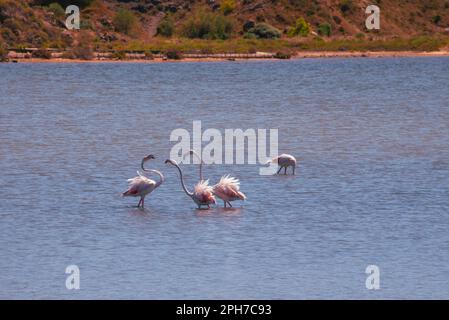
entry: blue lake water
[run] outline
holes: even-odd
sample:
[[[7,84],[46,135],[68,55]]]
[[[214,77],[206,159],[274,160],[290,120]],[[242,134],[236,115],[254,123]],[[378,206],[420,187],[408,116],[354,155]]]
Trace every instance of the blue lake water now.
[[[309,59],[286,61],[138,64],[0,64],[0,299],[80,299],[103,298],[155,299],[242,298],[268,299],[339,298],[373,299],[386,298],[448,298],[449,289],[449,58],[367,58],[363,59]],[[222,174],[230,173],[241,180],[241,189],[249,198],[243,203],[234,203],[235,210],[224,210],[221,206],[200,212],[182,190],[175,169],[163,164],[175,142],[169,140],[171,131],[180,127],[191,131],[193,120],[201,120],[203,129],[250,128],[279,128],[279,152],[294,154],[299,160],[296,176],[260,176],[258,165],[208,165],[204,173],[214,184]],[[127,179],[135,176],[142,157],[149,152],[158,157],[149,165],[164,172],[167,181],[147,198],[145,211],[134,208],[138,200],[119,196],[127,187]],[[65,268],[73,263],[80,268],[80,290],[67,290]],[[365,268],[372,263],[380,268],[380,290],[367,290]],[[183,165],[189,188],[198,180],[196,165]]]

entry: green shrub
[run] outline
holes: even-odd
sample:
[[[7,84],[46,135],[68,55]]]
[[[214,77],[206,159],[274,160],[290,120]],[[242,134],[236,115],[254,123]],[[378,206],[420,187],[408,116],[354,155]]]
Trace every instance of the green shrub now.
[[[224,15],[227,15],[231,13],[235,10],[236,6],[235,0],[223,0],[220,5],[220,7]]]
[[[258,38],[268,39],[272,39],[279,38],[281,35],[281,31],[274,27],[266,23],[261,22],[263,23],[257,23],[254,27],[249,30],[248,29],[248,33],[252,33],[253,34]]]
[[[36,58],[45,59],[51,59],[51,52],[49,50],[45,49],[39,49],[32,52],[32,57]]]
[[[170,18],[166,18],[164,19],[163,19],[157,28],[157,34],[166,37],[170,37],[173,35],[174,31],[174,25],[171,19]]]
[[[232,33],[233,27],[232,23],[229,19],[222,15],[209,12],[200,12],[188,19],[183,26],[182,34],[188,38],[211,39],[228,39]]]
[[[114,17],[113,22],[114,25],[117,31],[129,35],[133,29],[136,23],[136,18],[132,12],[128,10],[124,9],[119,9]]]
[[[65,11],[62,6],[59,3],[55,2],[54,2],[49,5],[49,10],[54,13],[54,14],[57,19],[61,19],[65,17]]]
[[[301,36],[307,36],[310,32],[310,25],[306,22],[304,18],[301,17],[297,19],[294,27],[293,27],[288,30],[288,35],[291,36],[291,37],[300,35]]]
[[[436,15],[432,17],[432,20],[434,24],[438,25],[441,21],[441,17],[440,15]]]
[[[354,5],[352,0],[342,0],[339,6],[342,13],[345,14],[353,11],[354,9]]]
[[[323,23],[318,26],[318,34],[320,35],[329,37],[330,36],[332,32],[332,28],[330,24],[328,23]]]

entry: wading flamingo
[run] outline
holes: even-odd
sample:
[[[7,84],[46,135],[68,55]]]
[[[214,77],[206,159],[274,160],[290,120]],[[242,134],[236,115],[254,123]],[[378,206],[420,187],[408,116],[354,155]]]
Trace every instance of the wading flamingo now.
[[[228,203],[231,208],[232,206],[230,201],[241,200],[245,200],[246,196],[240,190],[240,184],[239,180],[229,175],[224,175],[217,184],[212,187],[213,193],[224,202],[224,208]],[[204,180],[202,173],[202,166],[204,163],[201,158],[194,150],[190,150],[189,152],[184,155],[193,155],[199,159],[200,163],[199,170],[200,180]]]
[[[293,176],[295,174],[295,170],[297,162],[295,157],[291,155],[287,154],[282,154],[272,159],[267,162],[267,164],[271,162],[273,163],[277,163],[279,165],[279,169],[277,172],[278,175],[283,167],[284,169],[284,175],[288,174],[287,173],[287,169],[288,167],[292,167],[293,172]]]
[[[182,172],[179,166],[175,160],[168,159],[164,162],[167,164],[170,164],[176,167],[179,171],[181,184],[184,191],[198,206],[199,210],[204,205],[210,208],[210,204],[215,204],[216,202],[215,198],[212,192],[212,188],[209,184],[208,180],[202,180],[195,185],[193,192],[188,191],[185,185]]]
[[[217,184],[213,186],[213,193],[219,198],[223,200],[225,209],[227,204],[232,207],[230,201],[241,200],[246,200],[246,195],[240,191],[240,184],[239,180],[229,175],[224,175]]]
[[[144,172],[156,173],[159,177],[159,181],[155,181],[145,176],[145,175],[137,170],[138,176],[128,180],[129,185],[128,190],[122,193],[122,196],[139,197],[141,198],[137,206],[144,208],[144,201],[146,196],[153,191],[163,183],[165,179],[161,172],[151,169],[145,169],[143,164],[147,161],[151,159],[155,159],[154,155],[148,155],[142,159],[141,167]]]

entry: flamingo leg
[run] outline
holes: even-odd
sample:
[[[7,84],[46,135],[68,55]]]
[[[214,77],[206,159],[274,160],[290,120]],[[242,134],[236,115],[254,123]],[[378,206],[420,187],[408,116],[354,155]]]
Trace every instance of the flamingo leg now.
[[[287,173],[287,167],[284,167],[284,175],[288,174]]]
[[[223,200],[224,204],[224,208],[226,208],[226,202],[227,201]]]
[[[209,204],[207,205],[208,209],[210,209],[210,205]]]
[[[228,200],[227,202],[232,209],[232,206],[230,202]]]
[[[277,174],[279,174],[282,168],[283,167],[279,167],[279,171],[278,169]]]
[[[295,167],[293,165],[292,169],[293,167],[293,175],[295,175]]]
[[[142,208],[144,208],[144,198],[142,198]]]
[[[138,207],[140,207],[142,200],[142,198],[141,198],[137,206]]]

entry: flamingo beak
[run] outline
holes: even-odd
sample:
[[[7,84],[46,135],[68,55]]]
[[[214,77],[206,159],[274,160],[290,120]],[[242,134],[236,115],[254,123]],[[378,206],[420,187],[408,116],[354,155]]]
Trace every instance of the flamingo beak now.
[[[144,161],[147,161],[151,159],[155,159],[155,156],[151,154],[149,156],[148,154],[145,158],[144,156]]]

